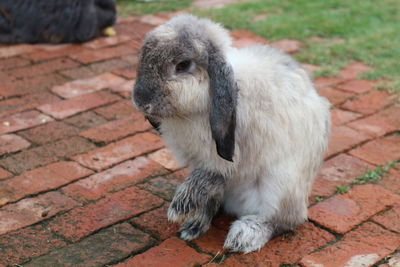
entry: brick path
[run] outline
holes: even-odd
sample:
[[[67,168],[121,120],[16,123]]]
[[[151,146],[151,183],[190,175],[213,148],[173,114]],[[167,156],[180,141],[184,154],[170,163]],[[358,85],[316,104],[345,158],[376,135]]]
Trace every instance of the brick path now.
[[[116,28],[119,33],[117,37],[101,38],[83,45],[21,45],[0,47],[0,167],[0,266],[23,264],[27,266],[97,266],[118,264],[115,266],[191,266],[195,264],[233,266],[275,266],[298,263],[304,266],[366,266],[379,262],[387,266],[400,266],[400,167],[394,167],[380,180],[373,184],[353,185],[353,180],[376,166],[400,159],[400,106],[392,95],[372,88],[375,82],[357,79],[357,75],[368,69],[363,63],[354,63],[342,70],[340,77],[315,79],[318,91],[333,103],[333,129],[327,159],[317,180],[310,198],[309,220],[294,232],[276,238],[259,252],[245,255],[225,254],[221,249],[231,218],[222,215],[214,220],[212,228],[203,236],[192,242],[185,242],[177,238],[177,226],[166,222],[166,210],[175,188],[187,174],[175,162],[161,140],[137,111],[132,108],[129,96],[135,74],[138,46],[144,34],[155,25],[166,20],[167,16],[148,16],[120,20]],[[243,46],[258,42],[267,42],[248,31],[233,31],[236,46]],[[289,52],[296,52],[302,44],[291,39],[272,44]],[[338,185],[352,185],[347,193],[335,194]],[[390,260],[383,261],[388,255],[392,256]],[[304,65],[311,69],[317,66]]]

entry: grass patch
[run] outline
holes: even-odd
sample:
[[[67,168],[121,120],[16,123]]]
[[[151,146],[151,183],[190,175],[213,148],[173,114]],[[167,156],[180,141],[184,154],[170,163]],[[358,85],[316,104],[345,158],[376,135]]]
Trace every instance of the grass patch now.
[[[124,17],[135,15],[151,14],[155,13],[176,11],[181,10],[190,6],[191,1],[187,0],[162,0],[149,2],[134,0],[117,0],[117,7],[119,16]]]
[[[272,41],[287,38],[303,41],[306,45],[296,57],[300,61],[321,66],[322,70],[316,73],[317,75],[330,76],[337,74],[340,68],[353,61],[361,61],[368,65],[372,66],[374,70],[366,74],[361,78],[374,79],[388,78],[392,81],[380,86],[395,92],[400,92],[400,45],[399,23],[400,5],[398,0],[383,0],[379,1],[369,0],[329,0],[325,1],[315,0],[259,0],[248,2],[233,4],[220,9],[196,10],[197,15],[209,17],[221,23],[230,29],[243,28],[250,30]],[[252,19],[259,14],[267,14],[266,18],[258,22]]]

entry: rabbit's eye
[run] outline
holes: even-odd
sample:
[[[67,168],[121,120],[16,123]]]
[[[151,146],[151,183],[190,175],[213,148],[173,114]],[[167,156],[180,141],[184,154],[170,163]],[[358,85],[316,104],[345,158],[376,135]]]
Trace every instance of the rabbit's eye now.
[[[191,63],[191,61],[189,60],[185,60],[180,62],[176,65],[175,69],[176,73],[181,73],[186,72],[190,69]]]

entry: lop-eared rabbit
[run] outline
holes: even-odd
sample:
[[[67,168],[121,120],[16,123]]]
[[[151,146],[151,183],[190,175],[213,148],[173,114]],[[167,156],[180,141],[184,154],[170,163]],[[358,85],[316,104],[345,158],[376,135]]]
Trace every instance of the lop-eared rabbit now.
[[[307,199],[315,176],[320,167],[327,144],[330,127],[329,102],[318,95],[307,72],[287,55],[269,47],[258,45],[240,49],[232,48],[229,34],[223,27],[207,19],[200,19],[191,15],[182,15],[174,18],[148,33],[141,49],[136,82],[133,93],[134,104],[160,132],[167,145],[181,163],[189,166],[191,173],[177,189],[168,211],[168,220],[181,223],[181,239],[192,240],[208,230],[213,217],[221,206],[228,213],[239,217],[231,226],[224,245],[225,249],[247,253],[259,249],[273,236],[292,229],[307,220]]]

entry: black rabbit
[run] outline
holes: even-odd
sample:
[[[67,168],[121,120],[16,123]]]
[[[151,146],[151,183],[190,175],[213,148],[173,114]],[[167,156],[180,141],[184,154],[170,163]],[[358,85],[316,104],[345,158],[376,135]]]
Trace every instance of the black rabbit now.
[[[0,43],[54,43],[83,42],[91,39],[101,34],[102,30],[114,24],[116,19],[116,7],[115,0],[0,0]]]

